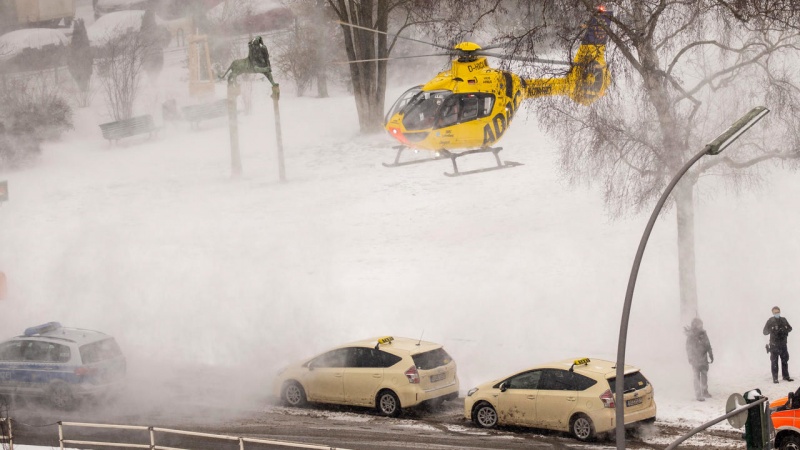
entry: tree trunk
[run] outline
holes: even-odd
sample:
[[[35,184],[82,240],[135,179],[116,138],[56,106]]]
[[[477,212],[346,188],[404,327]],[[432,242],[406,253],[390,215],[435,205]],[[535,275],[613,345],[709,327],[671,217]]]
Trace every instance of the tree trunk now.
[[[360,128],[362,133],[374,133],[382,130],[385,95],[386,75],[386,61],[369,61],[349,64]],[[352,0],[336,0],[335,7],[342,22],[387,32],[389,10],[387,0],[377,0],[377,9],[371,1],[363,2]],[[387,38],[385,34],[378,34],[374,32],[342,25],[347,53],[349,61],[364,60],[371,60],[388,56]]]
[[[676,186],[675,193],[677,224],[678,258],[680,298],[680,316],[682,324],[689,324],[693,318],[698,317],[698,304],[696,270],[694,219],[694,204],[693,200],[694,186],[694,180],[687,177]]]

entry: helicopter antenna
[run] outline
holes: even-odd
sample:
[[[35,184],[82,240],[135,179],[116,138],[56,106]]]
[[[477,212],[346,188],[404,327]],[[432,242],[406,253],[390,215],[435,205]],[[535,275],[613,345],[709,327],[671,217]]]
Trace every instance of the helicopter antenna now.
[[[445,46],[429,42],[407,37],[382,31],[370,28],[352,24],[345,22],[340,21],[336,21],[338,24],[347,26],[358,29],[369,31],[380,34],[385,34],[385,35],[416,42],[425,44],[450,51],[452,51],[452,48]]]
[[[423,329],[418,342],[416,345],[419,346],[421,345],[421,341],[424,334],[424,329]]]

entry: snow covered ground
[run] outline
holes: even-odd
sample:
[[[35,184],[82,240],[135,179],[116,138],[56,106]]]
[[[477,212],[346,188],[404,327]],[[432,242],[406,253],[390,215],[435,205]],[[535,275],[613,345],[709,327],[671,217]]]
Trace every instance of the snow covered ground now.
[[[267,394],[274,372],[290,361],[311,356],[335,344],[380,335],[409,336],[442,343],[458,363],[462,390],[535,364],[570,357],[615,359],[620,315],[632,260],[649,213],[613,221],[605,214],[599,188],[566,185],[558,175],[556,144],[538,130],[534,115],[520,113],[502,141],[504,158],[526,164],[518,168],[453,179],[441,175],[451,165],[446,161],[392,169],[380,166],[395,157],[388,136],[359,136],[353,99],[344,93],[325,99],[294,97],[287,82],[280,102],[288,182],[278,182],[272,105],[264,83],[257,83],[253,114],[240,117],[239,132],[244,174],[231,178],[229,135],[224,119],[203,123],[198,131],[183,123],[167,124],[157,138],[132,137],[113,147],[103,140],[97,125],[109,120],[97,95],[96,108],[78,110],[75,129],[58,142],[49,143],[34,167],[0,175],[9,182],[10,201],[0,207],[0,270],[8,275],[9,297],[0,301],[0,340],[19,334],[27,326],[54,320],[70,326],[102,330],[115,336],[128,357],[130,373],[148,381],[141,386],[155,398],[171,375],[186,367],[206,367],[226,373],[233,400]],[[800,252],[797,174],[775,169],[760,188],[737,195],[723,191],[719,179],[701,181],[697,228],[700,310],[717,357],[709,373],[712,400],[695,402],[678,313],[677,266],[674,210],[656,224],[645,255],[634,297],[626,361],[640,367],[655,386],[659,421],[693,426],[723,414],[727,396],[757,387],[773,399],[797,388],[797,383],[772,384],[761,330],[773,305],[780,305],[788,321],[799,324]],[[143,109],[156,112],[160,101],[187,88],[167,71],[161,78],[177,81],[144,99]],[[492,164],[491,155],[472,155],[460,163],[463,171]],[[400,82],[389,91],[388,101],[433,73]],[[796,332],[789,339],[790,352],[800,351]],[[224,97],[224,85],[218,85],[217,98]]]

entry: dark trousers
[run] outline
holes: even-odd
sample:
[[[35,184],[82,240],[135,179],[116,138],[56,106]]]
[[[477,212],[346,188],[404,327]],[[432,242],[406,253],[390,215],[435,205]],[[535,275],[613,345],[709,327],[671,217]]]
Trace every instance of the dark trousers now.
[[[704,397],[704,394],[708,393],[707,378],[707,373],[709,368],[708,364],[702,364],[700,365],[693,365],[694,383],[694,389],[696,398],[700,399]]]
[[[774,380],[778,380],[778,360],[780,357],[781,363],[781,368],[784,379],[790,377],[788,369],[788,363],[789,355],[787,346],[772,346],[770,354],[772,375]]]

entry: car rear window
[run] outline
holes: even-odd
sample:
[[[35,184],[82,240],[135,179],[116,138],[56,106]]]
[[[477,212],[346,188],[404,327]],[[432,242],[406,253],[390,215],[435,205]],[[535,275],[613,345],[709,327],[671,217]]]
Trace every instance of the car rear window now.
[[[430,351],[418,354],[412,356],[414,363],[419,370],[429,370],[449,364],[452,360],[449,354],[442,348],[438,348]]]
[[[637,390],[645,388],[649,385],[649,381],[639,372],[633,372],[635,373],[626,374],[624,377],[624,390],[625,392]],[[616,377],[613,377],[608,379],[608,380],[612,393],[615,393],[616,382],[615,384]]]
[[[79,350],[83,364],[90,364],[122,356],[122,353],[117,343],[113,338],[103,340],[81,346]]]

